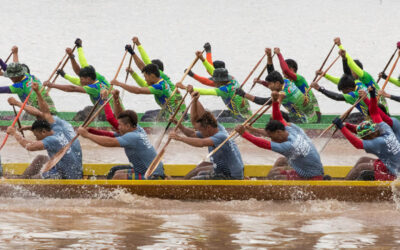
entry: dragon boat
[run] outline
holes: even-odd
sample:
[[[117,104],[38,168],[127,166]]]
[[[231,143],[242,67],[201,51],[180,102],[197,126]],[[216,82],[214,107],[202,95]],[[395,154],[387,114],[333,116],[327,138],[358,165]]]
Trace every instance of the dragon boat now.
[[[268,165],[246,165],[244,172],[247,180],[214,180],[206,181],[182,180],[182,177],[195,167],[195,165],[165,165],[165,173],[171,177],[167,180],[106,180],[105,176],[111,167],[119,164],[84,164],[84,180],[47,180],[17,179],[29,164],[23,163],[9,163],[3,165],[3,174],[12,178],[4,178],[0,180],[0,197],[38,197],[61,198],[112,198],[116,191],[153,198],[188,200],[245,200],[249,199],[266,200],[290,200],[333,199],[344,201],[364,202],[377,201],[392,201],[400,192],[400,181],[346,181],[342,179],[352,167],[348,166],[324,166],[325,174],[332,176],[332,180],[318,181],[307,181],[265,180],[265,177],[272,167]]]

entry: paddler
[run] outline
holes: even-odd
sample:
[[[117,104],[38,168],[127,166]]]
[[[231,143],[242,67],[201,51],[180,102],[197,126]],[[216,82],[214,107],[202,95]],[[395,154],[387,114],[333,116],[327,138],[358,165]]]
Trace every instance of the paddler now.
[[[56,165],[49,171],[42,173],[40,171],[43,165],[52,157],[71,141],[75,134],[73,127],[67,122],[51,114],[49,107],[42,97],[39,93],[39,89],[40,85],[36,82],[32,83],[32,88],[36,94],[38,103],[40,110],[31,106],[25,106],[25,111],[32,115],[40,118],[33,123],[31,129],[37,140],[38,141],[32,141],[24,138],[18,133],[14,127],[8,127],[7,132],[9,135],[14,136],[18,143],[29,151],[34,151],[47,150],[48,156],[42,155],[37,156],[23,174],[23,178],[40,179],[81,179],[83,171],[82,166],[82,152],[79,140],[75,141],[72,146]],[[9,102],[17,106],[21,107],[22,103],[14,99],[10,99]]]
[[[310,139],[301,128],[292,123],[285,122],[279,109],[280,104],[279,100],[285,98],[283,93],[279,93],[274,90],[271,95],[272,101],[272,118],[266,126],[264,131],[250,127],[246,127],[239,125],[234,129],[244,138],[259,147],[279,153],[285,156],[277,159],[272,170],[267,174],[267,179],[284,180],[323,180],[324,171],[322,163],[318,152]],[[271,141],[253,135],[245,130],[260,133],[271,138]]]
[[[379,159],[375,159],[368,157],[361,157],[356,164],[348,174],[345,179],[350,180],[354,180],[359,178],[363,178],[364,171],[373,171],[373,180],[394,180],[400,170],[400,143],[389,124],[383,121],[381,116],[379,113],[376,95],[374,87],[369,88],[369,93],[371,98],[369,107],[369,111],[372,121],[365,121],[361,123],[356,127],[349,124],[344,125],[341,119],[338,116],[333,122],[336,126],[356,149],[363,149],[368,153],[376,155]],[[358,137],[352,134],[352,132],[356,132]]]
[[[229,74],[227,69],[223,68],[218,68],[213,71],[213,75],[210,79],[214,82],[217,87],[209,89],[203,88],[194,88],[194,91],[198,92],[201,95],[212,95],[221,97],[228,110],[224,110],[220,116],[219,119],[220,122],[242,122],[248,117],[252,114],[250,108],[250,106],[247,100],[240,96],[235,94],[236,89],[239,88],[238,82]],[[181,83],[179,82],[175,85],[179,88],[183,89],[187,88]]]
[[[159,68],[156,64],[147,64],[142,70],[145,80],[149,86],[143,87],[138,87],[122,83],[116,80],[112,80],[111,84],[121,87],[129,92],[136,94],[142,94],[153,95],[158,105],[162,108],[160,112],[162,112],[160,116],[163,120],[167,120],[169,116],[173,113],[178,105],[178,103],[176,100],[176,95],[172,95],[172,90],[168,84],[161,76]]]
[[[109,82],[102,75],[97,72],[94,67],[88,64],[84,55],[82,44],[82,39],[77,38],[75,42],[78,52],[78,56],[81,67],[78,64],[75,59],[71,49],[67,48],[66,50],[69,55],[74,71],[78,74],[79,78],[66,74],[63,70],[59,70],[56,72],[69,81],[75,85],[66,85],[55,83],[48,82],[44,82],[44,85],[50,88],[55,88],[61,90],[65,92],[71,92],[88,94],[92,103],[95,104],[100,98],[100,104],[102,104],[102,95],[106,95],[107,91],[109,90],[110,86]],[[113,127],[116,131],[118,129],[118,125],[112,122],[115,120],[112,112],[106,115],[106,119]],[[114,104],[113,100],[104,108],[111,110]]]
[[[0,94],[17,94],[22,103],[24,102],[31,90],[32,83],[34,82],[38,83],[41,88],[42,85],[40,81],[37,77],[28,73],[29,70],[27,66],[22,64],[18,62],[14,62],[7,65],[4,74],[3,72],[4,77],[10,78],[13,83],[11,86],[6,86],[0,87]],[[41,93],[42,97],[49,106],[51,114],[56,114],[57,112],[52,99],[46,92],[44,89]],[[27,104],[38,108],[38,104],[37,97],[35,92],[33,92],[28,100]]]
[[[185,135],[180,135],[176,132],[172,132],[168,135],[171,139],[179,141],[194,147],[208,147],[208,151],[210,152],[220,144],[228,137],[228,133],[222,125],[218,123],[214,116],[211,112],[205,110],[201,103],[198,100],[199,96],[198,92],[193,91],[193,86],[188,85],[187,89],[191,94],[194,99],[191,109],[191,121],[194,129],[188,128],[180,124],[178,128]],[[213,167],[211,171],[202,171],[190,179],[196,180],[229,180],[227,179],[238,180],[243,179],[243,163],[241,155],[237,146],[233,140],[228,140],[211,158],[211,160]]]
[[[280,48],[274,48],[274,52],[278,57],[283,74],[285,78],[293,82],[300,91],[305,95],[309,88],[310,88],[307,82],[303,76],[297,73],[298,65],[296,61],[292,59],[285,59],[281,53]],[[309,97],[305,99],[303,106],[312,105],[315,115],[308,117],[308,123],[319,123],[321,120],[321,114],[318,102],[312,90],[309,90],[308,95]]]
[[[150,58],[142,45],[137,37],[133,37],[132,41],[137,47],[141,56],[142,60],[137,56],[133,49],[131,45],[126,45],[125,49],[131,54],[137,67],[141,70],[147,65],[151,64],[155,64],[159,67],[160,76],[168,85],[172,92],[176,89],[175,84],[171,81],[169,77],[164,71],[164,66],[163,62],[159,59],[154,59],[150,60]],[[131,68],[127,68],[127,70],[140,87],[149,87],[148,83],[141,77]],[[160,110],[149,110],[151,111],[146,111],[144,115],[142,116],[141,121],[154,121],[159,114]],[[174,100],[177,105],[183,99],[178,89],[174,95]],[[185,104],[183,103],[180,108],[180,113],[183,113],[186,108]]]
[[[145,180],[145,173],[148,167],[156,156],[157,154],[155,149],[151,144],[145,131],[138,123],[137,113],[132,110],[125,110],[118,114],[119,133],[115,133],[108,131],[103,131],[84,128],[80,127],[77,132],[82,136],[94,142],[99,145],[106,147],[120,147],[124,148],[127,157],[131,165],[114,166],[110,176],[108,177],[113,179],[134,180]],[[152,180],[165,178],[163,166],[163,163],[160,163],[150,178]]]

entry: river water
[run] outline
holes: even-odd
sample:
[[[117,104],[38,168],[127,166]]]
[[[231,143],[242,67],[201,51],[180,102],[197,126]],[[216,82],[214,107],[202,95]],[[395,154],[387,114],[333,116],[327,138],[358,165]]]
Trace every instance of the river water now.
[[[330,49],[334,37],[340,36],[345,47],[353,57],[361,59],[365,69],[374,76],[382,70],[399,39],[400,23],[398,16],[400,0],[365,0],[361,1],[335,0],[306,0],[230,1],[162,0],[142,1],[120,0],[115,1],[25,0],[0,0],[0,15],[3,19],[0,40],[0,57],[5,58],[14,44],[20,47],[20,61],[28,64],[33,74],[45,81],[63,55],[65,47],[72,46],[76,37],[82,37],[87,60],[109,79],[113,77],[122,57],[124,45],[136,34],[151,57],[163,59],[166,73],[175,81],[181,78],[183,70],[193,61],[195,50],[201,50],[204,42],[209,41],[212,45],[215,59],[225,60],[230,73],[242,81],[261,56],[265,47],[280,46],[284,57],[297,59],[300,73],[310,80]],[[400,244],[400,209],[396,202],[372,203],[341,202],[334,200],[299,202],[249,201],[215,201],[209,202],[161,200],[130,195],[121,191],[105,195],[111,199],[80,199],[68,200],[33,198],[0,198],[0,248],[75,248],[94,249],[133,248],[152,249],[157,248],[174,249],[179,248],[226,249],[253,248],[284,249],[337,249],[341,248],[398,249]],[[343,140],[332,140],[322,156],[325,165],[352,165],[364,153],[356,150]],[[126,162],[123,150],[106,150],[82,139],[85,162]],[[89,104],[89,98],[82,94],[65,93],[55,90],[51,94],[59,111],[76,111]],[[278,156],[241,141],[239,146],[246,164],[270,164]],[[171,148],[179,154],[168,154],[165,161],[169,163],[196,163],[205,156],[205,151],[190,148],[190,155],[181,143],[173,143]],[[27,154],[11,139],[2,153],[3,162],[29,162],[36,154]],[[152,97],[129,94],[125,94],[124,105],[139,112],[157,108]],[[342,113],[348,105],[334,102],[316,92],[323,113]],[[207,108],[216,109],[223,107],[222,101],[213,97],[201,97]],[[0,110],[11,110],[6,101],[7,95],[3,95],[0,101]],[[391,113],[399,114],[399,104],[389,100]],[[264,97],[268,94],[263,87],[256,87],[253,93]],[[330,72],[334,75],[341,75],[341,66],[339,62]],[[387,89],[394,94],[400,95],[399,89],[389,83]],[[320,84],[337,92],[336,87],[323,79]],[[200,64],[193,69],[196,73],[207,75]],[[9,84],[7,79],[1,78],[0,86]],[[199,84],[187,77],[186,83]],[[397,68],[393,75],[398,76],[400,72]],[[72,73],[72,69],[67,65],[66,71]],[[58,83],[67,83],[61,78]]]

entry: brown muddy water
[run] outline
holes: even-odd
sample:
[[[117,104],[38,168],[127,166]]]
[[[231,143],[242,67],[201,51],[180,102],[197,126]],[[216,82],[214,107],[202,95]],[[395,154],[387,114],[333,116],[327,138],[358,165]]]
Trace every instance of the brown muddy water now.
[[[249,200],[245,201],[186,201],[151,199],[117,191],[110,193],[103,193],[98,196],[108,199],[47,199],[31,197],[27,198],[0,198],[0,248],[25,248],[29,249],[46,248],[111,249],[128,248],[151,249],[251,249],[259,248],[278,249],[346,249],[355,248],[378,249],[398,249],[400,245],[400,203],[393,202],[367,203],[342,202],[334,200],[314,201],[289,201],[285,202]],[[333,139],[323,153],[322,158],[325,165],[351,165],[361,156],[366,154],[361,151],[356,150],[345,140]],[[84,162],[127,162],[122,149],[107,149],[81,139],[84,157]],[[172,143],[165,161],[169,163],[196,163],[206,155],[206,150],[187,147],[180,143]],[[239,138],[238,143],[246,164],[272,164],[278,155],[252,146]],[[14,138],[11,138],[2,152],[3,162],[30,162],[37,153],[28,153],[15,142]],[[318,148],[325,141],[315,141]]]

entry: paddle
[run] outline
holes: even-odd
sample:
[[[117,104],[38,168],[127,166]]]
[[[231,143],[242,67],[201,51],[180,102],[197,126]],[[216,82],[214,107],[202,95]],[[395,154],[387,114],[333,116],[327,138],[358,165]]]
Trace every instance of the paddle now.
[[[244,126],[248,124],[251,121],[251,125],[255,123],[255,121],[261,117],[272,105],[271,104],[267,107],[266,107],[264,111],[262,111],[260,115],[256,116],[258,117],[252,121],[251,120],[268,104],[271,102],[269,101],[267,101],[250,117],[244,122],[241,124]],[[214,154],[228,141],[234,136],[237,134],[236,130],[234,130],[227,138],[212,151],[200,162],[196,165],[198,166],[204,163]]]
[[[255,71],[261,63],[264,58],[267,54],[265,52],[264,54],[259,60],[250,72],[243,82],[240,86],[239,88],[243,88],[243,87],[251,76]],[[216,118],[217,120],[220,116],[224,111],[225,110],[221,110],[221,111]],[[236,95],[236,93],[234,93],[232,97],[229,99],[232,100]],[[227,102],[229,103],[224,106],[229,107],[227,106],[231,103],[229,102]],[[244,100],[243,98],[242,105],[244,105]],[[254,83],[253,84],[254,86]]]
[[[13,54],[13,52],[11,52],[5,61],[5,63],[7,63]]]
[[[172,120],[175,118],[179,111],[181,106],[184,102],[184,101],[187,96],[189,92],[186,92],[186,93],[183,97],[176,109],[173,115],[169,117],[169,122],[166,127],[163,133],[159,138],[156,143],[156,151],[159,148],[163,138],[165,135],[167,131],[172,123]]]
[[[314,81],[312,82],[317,82],[322,79],[322,78],[330,69],[337,61],[340,57],[340,55],[338,55],[336,59],[332,62],[324,72]],[[305,93],[304,96],[305,94],[306,98],[308,98],[308,94],[311,89],[312,88],[308,88]]]
[[[149,166],[146,171],[145,176],[146,179],[153,174],[153,173],[161,161],[165,153],[167,147],[171,141],[171,139],[169,138],[160,151]],[[194,102],[195,99],[192,99],[192,100],[182,115],[182,116],[176,125],[176,126],[174,129],[176,132],[179,126],[183,121],[190,108]]]
[[[70,58],[68,55],[68,53],[66,53],[63,58],[57,66],[56,72],[58,68],[59,70],[59,68],[61,64],[63,60],[64,62],[61,67],[60,69],[63,70]],[[59,74],[57,74],[53,80],[51,81],[52,85],[56,80],[58,78]],[[77,46],[78,45],[75,45],[72,50],[72,54],[74,52]],[[48,88],[46,92],[47,95],[50,92],[51,88]],[[68,56],[65,61],[64,60],[66,56]],[[49,82],[51,78],[52,77],[50,77]]]
[[[160,121],[159,120],[163,112],[168,105],[172,97],[174,96],[178,89],[178,87],[175,87],[174,91],[171,94],[169,98],[168,97],[161,109],[156,118],[156,121]],[[179,82],[183,83],[184,80],[190,71],[192,69],[199,59],[199,56],[196,55],[196,57],[191,64],[185,71],[184,74]],[[201,53],[203,54],[205,50],[204,49]]]
[[[21,123],[19,119],[17,119],[17,123],[20,130],[22,127]],[[16,106],[12,105],[15,116],[17,116],[17,112],[15,107]],[[25,136],[23,130],[21,130],[21,133],[24,138]]]
[[[261,78],[265,71],[268,67],[268,63],[267,63],[260,73],[258,77],[255,79],[258,80]],[[249,94],[254,87],[255,87],[256,83],[256,81],[255,81],[248,92]]]
[[[129,60],[128,67],[129,68],[130,68],[132,63],[133,57],[133,55],[131,55]],[[128,71],[127,71],[125,79],[125,82],[124,83],[126,84],[128,79],[129,73]],[[123,99],[124,97],[125,89],[122,89],[121,98]],[[135,47],[135,42],[132,47],[133,51]]]
[[[390,58],[383,70],[382,73],[384,73],[387,69],[395,55],[399,48],[397,47],[396,49]],[[383,77],[379,76],[377,81],[376,83],[378,84],[380,80],[380,79]],[[400,46],[400,43],[399,45],[400,41],[399,43],[398,41],[398,46]]]
[[[12,127],[14,127],[22,113],[22,112],[24,109],[33,91],[33,89],[31,89],[31,90],[27,96],[19,111],[14,120],[11,126]],[[0,147],[0,150],[2,150],[2,149],[6,143],[7,140],[9,135],[7,133]]]
[[[52,157],[41,170],[42,173],[48,171],[54,167],[63,157],[68,150],[72,145],[75,140],[79,137],[78,133],[71,141]],[[82,126],[82,127],[86,128],[97,116],[101,111],[109,102],[113,97],[111,95],[95,113],[94,112],[94,111],[100,103],[101,97],[99,99],[94,106],[85,120]],[[122,67],[124,61],[127,53],[127,51],[125,51],[123,58],[121,62],[114,78],[114,80],[116,80]],[[108,92],[107,96],[109,96],[113,87],[112,83]]]
[[[335,43],[334,43],[328,54],[322,64],[320,68],[319,67],[319,71],[321,71],[326,63],[332,52],[336,45]],[[318,75],[319,74],[316,74],[312,82],[313,82],[317,79]]]

